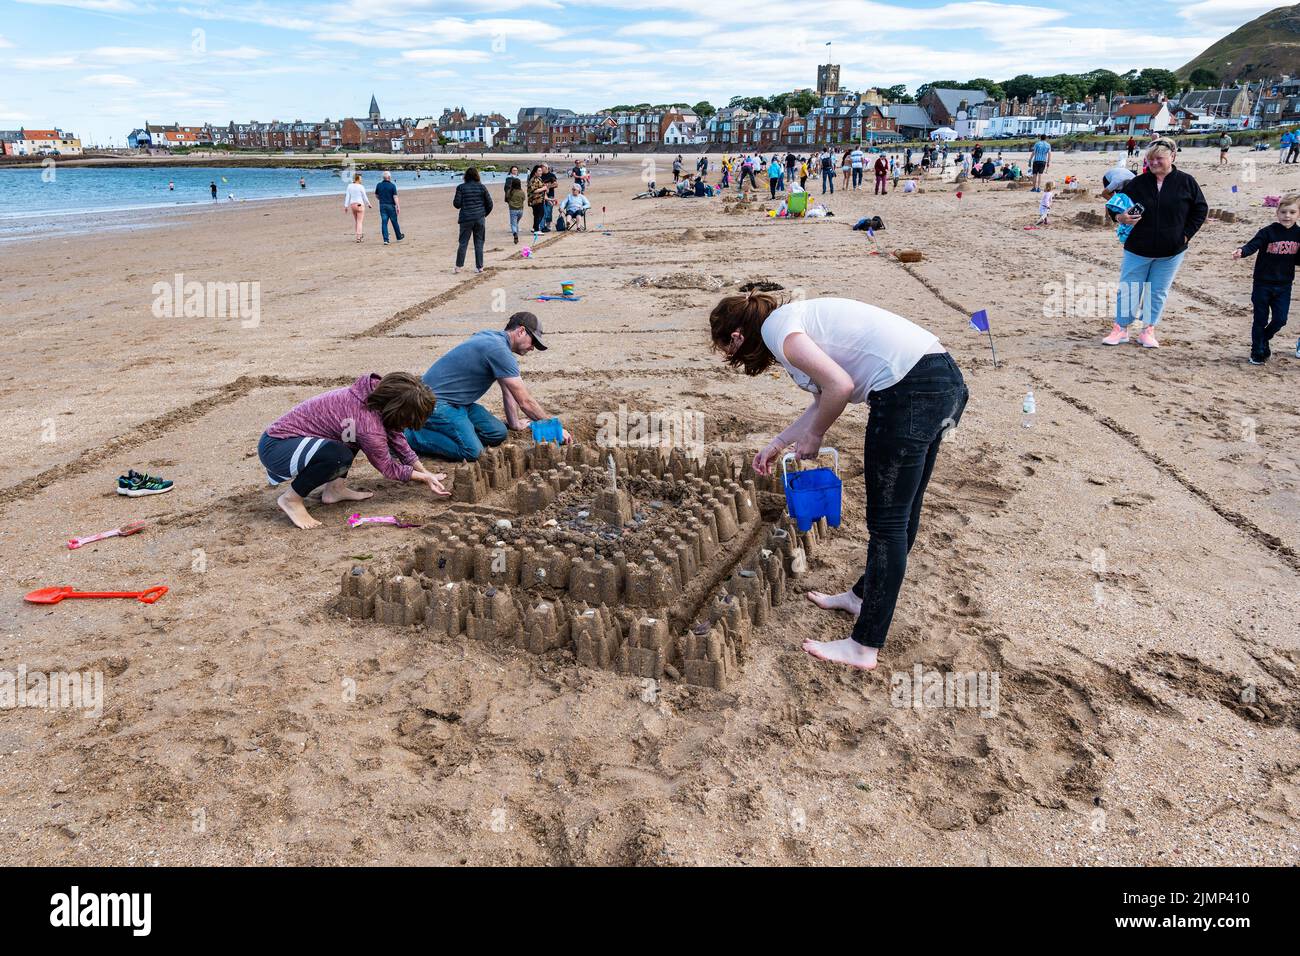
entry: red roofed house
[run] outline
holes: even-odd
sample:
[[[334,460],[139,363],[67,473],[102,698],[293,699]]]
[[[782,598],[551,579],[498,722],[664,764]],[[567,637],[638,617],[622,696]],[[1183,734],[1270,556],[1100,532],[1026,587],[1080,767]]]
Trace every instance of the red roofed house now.
[[[1126,134],[1139,137],[1145,134],[1166,132],[1171,126],[1172,122],[1167,103],[1162,102],[1152,103],[1127,103],[1114,112],[1112,119],[1114,132],[1118,134]]]

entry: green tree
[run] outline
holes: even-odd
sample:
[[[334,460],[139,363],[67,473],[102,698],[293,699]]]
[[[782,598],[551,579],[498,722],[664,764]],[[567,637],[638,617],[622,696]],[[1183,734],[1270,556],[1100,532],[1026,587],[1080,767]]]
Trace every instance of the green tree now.
[[[1217,88],[1220,83],[1220,78],[1216,72],[1207,68],[1201,67],[1192,71],[1189,77],[1189,80],[1193,87],[1202,88]]]
[[[792,95],[787,105],[793,106],[797,110],[801,116],[807,116],[811,110],[817,107],[820,101],[818,96],[813,91],[805,91]]]
[[[1179,81],[1177,77],[1172,71],[1156,68],[1144,68],[1130,88],[1132,92],[1144,94],[1150,90],[1154,90],[1169,95],[1177,92],[1179,88]]]
[[[1096,97],[1103,96],[1110,97],[1117,93],[1126,92],[1126,85],[1121,77],[1113,71],[1100,69],[1087,74],[1088,82],[1087,94]]]
[[[706,119],[712,116],[716,113],[716,108],[711,105],[708,101],[701,101],[692,107],[693,111],[702,118]]]
[[[903,84],[898,84],[880,91],[884,99],[890,102],[904,104],[910,104],[914,102],[914,98],[907,92],[907,87]]]
[[[1021,74],[1011,79],[1001,83],[1007,98],[1017,98],[1022,101],[1026,100],[1040,88],[1039,80],[1031,74]]]

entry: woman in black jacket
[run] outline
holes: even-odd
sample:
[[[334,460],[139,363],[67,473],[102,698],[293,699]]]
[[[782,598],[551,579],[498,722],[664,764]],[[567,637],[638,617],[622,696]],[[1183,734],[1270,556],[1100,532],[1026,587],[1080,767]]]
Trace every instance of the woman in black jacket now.
[[[485,235],[485,220],[494,207],[489,192],[481,182],[478,170],[471,166],[465,170],[463,182],[457,186],[453,202],[454,207],[459,209],[459,237],[455,273],[464,265],[469,239],[473,237],[477,273],[482,273]]]
[[[1138,343],[1147,348],[1158,348],[1155,333],[1167,296],[1190,242],[1207,218],[1208,204],[1196,179],[1173,166],[1177,145],[1171,140],[1162,137],[1151,144],[1146,151],[1147,171],[1125,183],[1117,189],[1143,208],[1139,212],[1107,213],[1114,221],[1133,227],[1125,242],[1117,299],[1116,319],[1111,333],[1102,340],[1104,345],[1119,345],[1129,342],[1128,326],[1140,318],[1145,324],[1138,336]]]

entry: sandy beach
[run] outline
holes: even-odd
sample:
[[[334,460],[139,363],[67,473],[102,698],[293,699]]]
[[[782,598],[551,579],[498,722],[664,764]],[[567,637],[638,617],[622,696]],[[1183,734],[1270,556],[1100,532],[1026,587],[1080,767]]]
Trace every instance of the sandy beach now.
[[[1076,212],[1100,209],[1099,182],[1114,153],[1058,153],[1049,174],[1059,185],[1051,227],[1032,231],[1039,197],[998,184],[925,183],[922,194],[873,197],[869,188],[823,197],[834,218],[785,221],[711,200],[635,200],[644,156],[600,163],[588,232],[547,236],[527,260],[511,242],[497,184],[484,275],[452,274],[456,229],[450,189],[402,195],[403,243],[381,246],[376,208],[358,246],[339,197],[224,205],[144,228],[0,244],[2,325],[10,343],[0,376],[0,419],[11,442],[0,483],[0,668],[104,673],[103,716],[37,709],[0,710],[0,833],[13,864],[807,864],[1288,865],[1300,860],[1300,627],[1300,454],[1295,321],[1277,338],[1269,365],[1249,366],[1251,265],[1230,255],[1274,216],[1261,197],[1300,190],[1300,167],[1234,148],[1232,167],[1217,169],[1217,150],[1191,149],[1178,162],[1236,222],[1212,218],[1195,239],[1169,298],[1158,351],[1100,345],[1112,319],[1088,300],[1118,278],[1120,250],[1111,228],[1074,223]],[[890,640],[874,673],[850,672],[808,657],[803,640],[845,636],[849,624],[794,595],[755,634],[739,677],[725,692],[668,681],[647,701],[638,679],[578,665],[566,649],[540,655],[339,616],[334,606],[345,571],[410,549],[416,531],[374,525],[348,529],[346,505],[314,505],[323,528],[298,532],[277,508],[254,450],[262,429],[297,402],[374,370],[423,372],[446,348],[524,308],[542,318],[551,348],[522,359],[523,378],[583,443],[595,441],[598,416],[619,409],[703,412],[707,443],[741,464],[804,408],[806,397],[784,375],[737,376],[708,351],[707,313],[720,296],[753,279],[799,294],[857,297],[913,319],[938,335],[966,374],[971,404],[939,459]],[[793,587],[840,591],[857,577],[867,549],[861,474],[866,407],[852,406],[827,437],[842,453],[845,519]],[[889,675],[915,668],[999,673],[999,713],[892,706]],[[184,281],[261,284],[259,319],[156,317],[154,287]],[[363,510],[433,520],[457,504],[384,480],[359,456],[353,483],[376,494]],[[162,600],[24,604],[25,591],[63,583],[88,590],[169,585]],[[138,500],[115,495],[114,479],[131,467],[175,480],[172,493]],[[140,518],[145,532],[69,551],[65,541]],[[967,319],[988,309],[1000,362]],[[879,257],[852,222],[880,214]],[[534,302],[572,280],[581,302]],[[1022,428],[1021,401],[1033,388],[1037,424]],[[1066,174],[1088,186],[1079,199],[1059,193]],[[1258,156],[1257,180],[1241,183],[1241,158]],[[917,248],[926,259],[904,266],[887,252]]]

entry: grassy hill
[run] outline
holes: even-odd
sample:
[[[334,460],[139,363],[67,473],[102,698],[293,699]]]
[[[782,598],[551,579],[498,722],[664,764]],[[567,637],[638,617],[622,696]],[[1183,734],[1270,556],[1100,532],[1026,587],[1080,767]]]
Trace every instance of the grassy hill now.
[[[1242,26],[1208,48],[1176,72],[1179,77],[1186,79],[1196,68],[1206,68],[1213,71],[1225,82],[1273,77],[1282,74],[1300,75],[1300,4],[1275,9]]]

